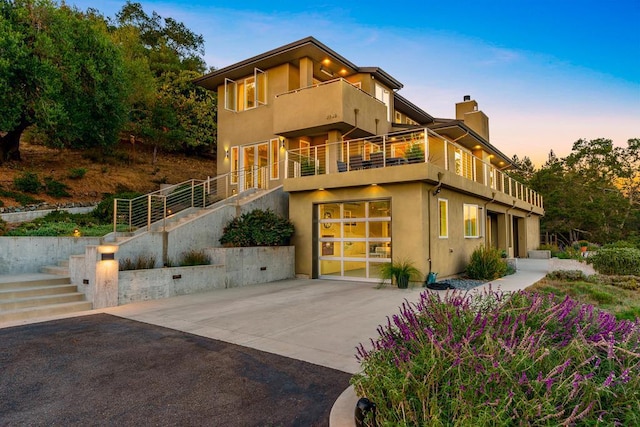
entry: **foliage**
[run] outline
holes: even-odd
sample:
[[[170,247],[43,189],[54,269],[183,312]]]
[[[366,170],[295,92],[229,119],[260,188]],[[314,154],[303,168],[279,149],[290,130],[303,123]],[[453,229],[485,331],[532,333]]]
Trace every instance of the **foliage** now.
[[[400,259],[387,263],[381,264],[378,271],[379,271],[381,281],[380,284],[381,287],[388,283],[394,283],[400,288],[406,288],[409,280],[418,278],[421,273],[414,265],[412,261],[408,259]]]
[[[87,168],[73,168],[69,171],[69,175],[68,175],[70,179],[80,179],[84,177],[87,172]]]
[[[155,256],[142,254],[137,256],[133,259],[129,258],[123,258],[119,260],[119,270],[122,271],[134,270],[151,269],[155,268],[156,262]]]
[[[95,208],[92,215],[100,221],[105,222],[113,222],[114,199],[118,198],[125,199],[132,199],[140,196],[142,194],[135,192],[126,191],[113,194],[105,194],[100,202]]]
[[[424,162],[425,158],[424,151],[422,143],[411,143],[405,152],[405,156],[409,163],[413,163]]]
[[[494,280],[507,274],[507,265],[505,261],[502,257],[502,253],[500,250],[493,248],[488,248],[484,246],[480,246],[475,249],[471,256],[470,263],[466,268],[466,274],[469,278],[477,280]]]
[[[180,266],[190,266],[207,265],[211,264],[211,260],[209,256],[202,250],[190,250],[182,253],[180,262],[179,263]]]
[[[640,249],[619,247],[601,248],[594,254],[587,258],[587,262],[593,265],[595,270],[602,274],[633,275],[640,276]]]
[[[72,196],[68,192],[69,186],[50,177],[45,177],[44,181],[45,193],[53,197],[58,197],[56,198],[64,197],[68,197]]]
[[[0,197],[8,197],[12,198],[17,202],[24,206],[27,205],[39,203],[42,201],[27,194],[5,190],[0,187]]]
[[[4,219],[0,218],[0,236],[5,234],[7,231],[8,227],[7,223]]]
[[[224,227],[222,236],[219,240],[221,244],[237,247],[262,246],[275,246],[288,245],[290,240],[294,233],[294,226],[289,220],[278,215],[269,209],[265,210],[256,209],[233,219]]]
[[[580,270],[557,270],[547,273],[546,277],[552,280],[577,281],[582,280],[586,280],[587,276]]]
[[[552,151],[548,160],[540,170],[527,174],[525,183],[543,195],[545,204],[545,215],[541,220],[541,231],[558,234],[567,245],[581,238],[588,238],[591,242],[605,243],[634,236],[640,228],[640,164],[640,138],[629,139],[626,147],[614,147],[611,140],[601,138],[592,140],[579,140],[574,143],[572,151],[566,158],[558,159]]]
[[[52,0],[17,0],[12,2],[4,1],[0,4],[0,49],[3,53],[0,63],[0,130],[7,133],[0,138],[1,159],[18,158],[20,137],[26,128],[35,125],[40,133],[46,136],[47,145],[59,147],[80,147],[109,146],[116,142],[126,111],[125,99],[129,90],[120,49],[110,39],[104,22],[65,5],[57,6]]]
[[[390,317],[387,325],[378,327],[379,334],[368,351],[362,344],[357,349],[362,371],[351,379],[358,395],[366,397],[377,405],[377,425],[409,426],[476,425],[614,425],[640,425],[640,322],[616,321],[613,315],[569,298],[559,301],[550,296],[521,291],[510,295],[489,291],[475,296],[455,292],[443,296],[425,291],[416,304],[404,303],[399,314]]]
[[[43,217],[35,219],[29,222],[22,223],[17,227],[10,230],[6,234],[12,236],[74,236],[76,229],[81,236],[103,236],[114,230],[111,222],[106,223],[102,222],[91,214],[72,214],[64,210],[57,210],[49,213]]]
[[[581,280],[567,280],[559,276],[547,276],[527,289],[527,291],[536,292],[553,295],[558,301],[568,297],[574,299],[584,304],[591,304],[614,315],[619,320],[634,320],[640,317],[640,277],[634,276],[608,276],[595,274]]]
[[[14,185],[17,190],[28,193],[35,194],[39,193],[42,188],[42,184],[37,174],[33,172],[24,172],[19,176],[14,177]]]

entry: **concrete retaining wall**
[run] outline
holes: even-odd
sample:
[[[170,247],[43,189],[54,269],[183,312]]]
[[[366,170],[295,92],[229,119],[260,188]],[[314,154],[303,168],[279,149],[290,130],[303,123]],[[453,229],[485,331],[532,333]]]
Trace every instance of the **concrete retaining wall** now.
[[[84,254],[86,245],[98,245],[102,238],[96,237],[0,237],[0,274],[10,274],[37,273],[43,265],[56,265],[59,261],[66,260],[72,255]]]
[[[159,268],[146,270],[122,271],[118,273],[118,305],[139,301],[157,299],[227,288],[264,283],[286,279],[294,277],[294,267],[295,251],[293,246],[282,247],[220,248],[212,248],[205,250],[212,258],[213,264],[204,266]]]
[[[41,209],[27,210],[19,212],[1,213],[0,218],[1,218],[8,223],[18,223],[30,221],[37,218],[43,217],[54,211],[63,210],[73,214],[84,213],[88,213],[94,210],[96,206],[85,206],[83,207],[51,209]]]

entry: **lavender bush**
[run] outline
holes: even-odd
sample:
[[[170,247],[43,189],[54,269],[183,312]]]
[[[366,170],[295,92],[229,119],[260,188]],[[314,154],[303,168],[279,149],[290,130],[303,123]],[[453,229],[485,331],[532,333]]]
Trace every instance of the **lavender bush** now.
[[[387,325],[378,327],[379,338],[371,341],[370,350],[360,343],[357,354],[363,370],[351,379],[357,393],[377,403],[377,425],[393,426],[494,425],[570,426],[579,425],[640,425],[640,321],[617,321],[613,315],[567,298],[560,302],[552,296],[522,291],[509,295],[493,291],[473,296],[457,292],[441,297],[436,293],[424,292],[417,304],[404,303],[399,314],[388,318]]]

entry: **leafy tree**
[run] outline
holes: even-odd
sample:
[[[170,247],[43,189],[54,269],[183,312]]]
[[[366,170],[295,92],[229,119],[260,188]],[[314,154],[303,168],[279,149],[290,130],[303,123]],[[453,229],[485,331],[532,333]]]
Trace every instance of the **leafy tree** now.
[[[20,137],[27,128],[35,125],[40,132],[47,136],[47,144],[59,147],[78,147],[109,146],[115,142],[126,114],[126,99],[128,88],[121,52],[108,36],[104,22],[65,5],[59,6],[49,0],[0,0],[0,114],[0,161],[12,158],[19,159]]]
[[[558,159],[552,151],[546,164],[530,178],[529,184],[544,196],[545,204],[545,215],[541,221],[542,231],[562,234],[569,243],[580,236],[595,242],[605,243],[632,236],[638,229],[640,222],[640,215],[637,208],[640,183],[640,144],[637,139],[629,140],[627,148],[614,147],[611,140],[601,138],[589,141],[581,139],[575,142],[571,153],[565,159]]]

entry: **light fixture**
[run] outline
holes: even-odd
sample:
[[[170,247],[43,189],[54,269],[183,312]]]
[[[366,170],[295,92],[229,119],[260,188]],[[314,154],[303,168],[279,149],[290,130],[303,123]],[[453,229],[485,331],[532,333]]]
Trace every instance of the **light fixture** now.
[[[280,138],[280,146],[281,148],[285,148],[285,140],[284,138]]]
[[[441,188],[439,185],[433,192],[433,196],[435,196],[441,192]]]
[[[73,236],[76,237],[80,237],[81,235],[81,233],[79,229],[77,228],[76,227],[73,231]]]
[[[101,255],[101,259],[102,261],[109,260],[114,260],[115,258],[115,252],[117,252],[118,248],[118,246],[114,245],[100,245],[97,249],[98,253],[102,254]]]
[[[225,158],[228,159],[229,157],[229,149],[226,149],[225,152]]]
[[[325,68],[325,67],[321,65],[320,68],[320,72],[321,72],[330,77],[334,77],[333,73],[329,70]]]

